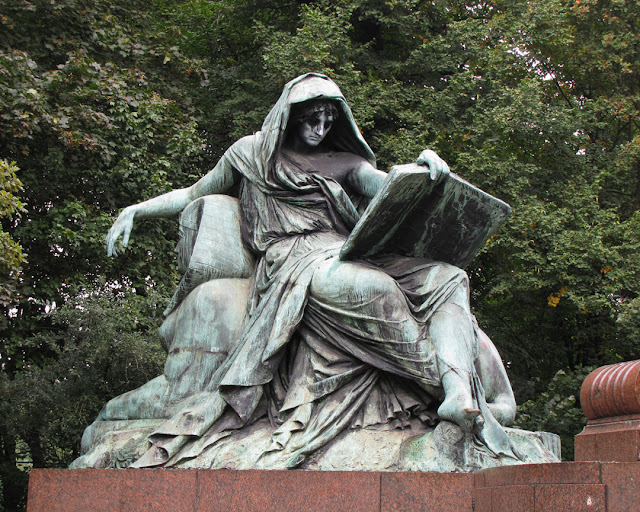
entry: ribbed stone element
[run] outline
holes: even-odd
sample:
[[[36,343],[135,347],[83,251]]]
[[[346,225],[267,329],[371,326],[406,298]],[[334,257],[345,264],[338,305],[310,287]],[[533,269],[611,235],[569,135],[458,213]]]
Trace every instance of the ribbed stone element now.
[[[585,416],[590,420],[610,417],[640,414],[640,360],[636,360],[602,367],[589,374],[582,385],[580,399]]]

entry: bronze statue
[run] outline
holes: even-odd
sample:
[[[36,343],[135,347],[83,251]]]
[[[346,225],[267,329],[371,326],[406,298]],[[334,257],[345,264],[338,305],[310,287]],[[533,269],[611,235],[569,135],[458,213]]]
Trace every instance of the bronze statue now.
[[[289,82],[258,133],[240,139],[228,149],[212,171],[190,187],[174,191],[124,209],[107,235],[108,254],[115,255],[118,238],[126,248],[135,219],[182,214],[181,261],[188,261],[201,223],[238,222],[241,269],[220,277],[222,284],[209,280],[217,269],[196,271],[168,309],[169,316],[161,332],[168,344],[169,358],[164,376],[107,404],[93,427],[103,421],[156,420],[149,437],[129,445],[133,466],[169,465],[198,456],[207,448],[267,417],[272,444],[261,453],[288,452],[286,467],[297,467],[345,430],[390,425],[402,427],[417,421],[430,426],[444,419],[476,438],[493,457],[522,458],[502,427],[513,423],[516,403],[497,350],[476,323],[469,306],[469,282],[466,273],[453,265],[390,253],[352,262],[339,259],[340,249],[359,218],[364,202],[375,195],[388,174],[376,169],[374,155],[357,128],[350,109],[336,84],[323,75],[306,74]],[[431,150],[424,150],[416,161],[429,168],[428,180],[448,180],[449,166]],[[198,348],[210,358],[192,359],[174,372],[179,357],[186,357],[195,336],[216,341],[213,348]],[[223,201],[216,206],[191,201],[213,194],[223,194],[239,183],[239,208]],[[211,235],[205,253],[226,251],[227,241]],[[91,465],[114,465],[103,458]]]

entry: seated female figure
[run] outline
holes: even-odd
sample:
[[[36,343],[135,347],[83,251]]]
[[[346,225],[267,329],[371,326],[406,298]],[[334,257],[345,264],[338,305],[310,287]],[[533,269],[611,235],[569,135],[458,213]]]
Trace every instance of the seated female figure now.
[[[501,426],[512,423],[516,405],[503,366],[493,344],[478,327],[470,311],[468,277],[457,267],[425,259],[388,255],[366,260],[341,261],[337,254],[359,217],[356,205],[361,198],[372,198],[387,175],[376,169],[374,156],[355,125],[352,114],[336,84],[323,75],[307,74],[290,82],[265,120],[261,131],[236,142],[206,176],[189,188],[178,190],[124,209],[107,236],[109,254],[116,254],[115,243],[121,235],[126,247],[135,218],[175,215],[195,198],[214,193],[224,193],[239,181],[243,240],[258,259],[252,280],[248,316],[237,344],[211,380],[197,405],[192,401],[151,436],[165,463],[195,438],[214,440],[224,431],[237,429],[268,413],[275,427],[272,450],[289,449],[296,453],[295,465],[346,428],[406,421],[413,416],[429,422],[438,418],[458,424],[463,430],[476,433],[492,452],[514,456]],[[423,151],[417,162],[428,166],[432,180],[446,179],[450,169],[433,151]]]

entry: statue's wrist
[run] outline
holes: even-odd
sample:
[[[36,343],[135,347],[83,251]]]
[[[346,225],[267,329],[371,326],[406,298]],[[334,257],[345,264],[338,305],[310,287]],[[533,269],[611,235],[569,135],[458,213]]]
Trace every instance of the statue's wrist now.
[[[126,216],[131,218],[132,220],[137,216],[139,215],[139,210],[136,205],[130,205],[123,210],[123,212]]]

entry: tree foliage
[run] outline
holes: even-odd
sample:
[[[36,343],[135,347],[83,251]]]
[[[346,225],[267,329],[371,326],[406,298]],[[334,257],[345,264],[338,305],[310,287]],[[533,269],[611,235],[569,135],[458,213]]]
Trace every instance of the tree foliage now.
[[[48,317],[54,328],[34,335],[26,341],[27,348],[47,349],[48,358],[39,364],[30,364],[11,377],[5,372],[0,373],[3,399],[0,403],[0,427],[3,433],[2,474],[5,504],[9,508],[24,504],[25,474],[22,470],[29,467],[66,467],[80,452],[80,442],[84,428],[93,421],[104,404],[111,398],[141,385],[161,373],[165,355],[158,343],[156,330],[163,307],[164,298],[152,290],[147,296],[136,295],[132,290],[99,287],[73,295],[62,307],[55,309]]]
[[[131,351],[150,342],[151,325],[129,331],[113,308],[100,300],[122,286],[137,293],[125,295],[123,307],[150,307],[175,280],[171,251],[177,230],[172,222],[146,221],[134,231],[131,248],[120,259],[106,259],[102,240],[118,208],[196,181],[235,139],[256,131],[287,80],[309,70],[328,74],[340,84],[381,169],[413,160],[425,146],[437,150],[463,178],[510,203],[515,213],[469,268],[476,315],[505,358],[523,415],[569,437],[581,426],[576,394],[557,379],[576,384],[580,369],[637,357],[640,332],[640,254],[639,7],[632,2],[596,0],[482,0],[477,2],[400,0],[307,1],[137,0],[130,2],[95,0],[6,0],[0,18],[0,157],[16,163],[24,189],[9,192],[26,203],[25,212],[3,213],[3,232],[22,247],[27,259],[13,284],[11,299],[3,299],[2,387],[19,397],[18,389],[37,387],[43,404],[70,383],[51,387],[57,376],[83,366],[89,356],[79,345],[107,354],[116,340],[126,339]],[[24,415],[35,434],[24,440],[2,422],[2,482],[14,475],[16,446],[23,446],[38,464],[62,464],[78,448],[70,433],[116,389],[114,385],[90,397],[76,420],[72,408],[60,407],[59,416]],[[73,327],[88,313],[99,315],[101,328],[79,342]],[[80,372],[73,378],[101,390],[97,380]],[[89,365],[101,376],[107,360],[96,356]],[[549,386],[560,386],[559,400],[549,394]],[[55,446],[54,453],[44,448],[43,439]]]
[[[559,435],[561,443],[562,456],[564,460],[574,460],[574,436],[586,425],[587,421],[579,405],[579,398],[582,383],[595,367],[578,367],[569,371],[559,370],[549,382],[545,390],[534,398],[518,406],[518,413],[515,423],[515,427],[532,431],[541,431],[552,432]]]
[[[0,226],[0,303],[6,306],[11,303],[15,292],[15,284],[21,269],[21,264],[26,261],[22,247]],[[23,187],[17,176],[18,168],[15,163],[0,159],[0,220],[8,224],[15,222],[17,217],[25,211],[24,205],[19,195]],[[0,317],[0,325],[6,322],[6,318]]]
[[[3,411],[24,408],[25,414],[7,414],[0,423],[0,455],[5,507],[16,508],[26,487],[13,485],[20,464],[15,449],[29,454],[35,465],[64,464],[78,452],[80,423],[86,424],[107,398],[126,389],[112,380],[108,392],[93,395],[82,408],[66,404],[57,393],[67,393],[70,401],[72,386],[62,367],[95,367],[96,375],[106,375],[106,365],[114,362],[103,356],[88,360],[87,350],[109,352],[123,334],[104,337],[100,334],[113,331],[121,314],[110,309],[114,326],[103,325],[83,350],[72,349],[76,339],[67,335],[73,319],[52,314],[65,305],[81,302],[98,287],[104,295],[122,285],[135,291],[152,305],[164,288],[175,280],[172,251],[178,229],[170,223],[142,223],[134,233],[137,242],[122,260],[107,259],[103,240],[115,213],[123,206],[196,180],[206,156],[202,149],[207,145],[196,122],[203,114],[192,101],[190,91],[199,87],[203,76],[200,63],[182,55],[153,13],[153,4],[146,2],[10,0],[3,3],[0,19],[0,156],[18,164],[27,208],[18,220],[2,225],[27,255],[10,301],[3,301],[0,360]],[[86,371],[74,373],[76,391],[98,385]],[[123,381],[133,388],[153,372],[146,371]],[[130,352],[137,338],[141,351],[145,341],[139,329],[129,335]],[[12,421],[19,416],[23,421],[24,436]],[[127,368],[122,360],[113,368]],[[122,308],[132,307],[130,301],[123,301]],[[52,386],[56,379],[64,384]],[[61,416],[53,422],[55,411]]]

